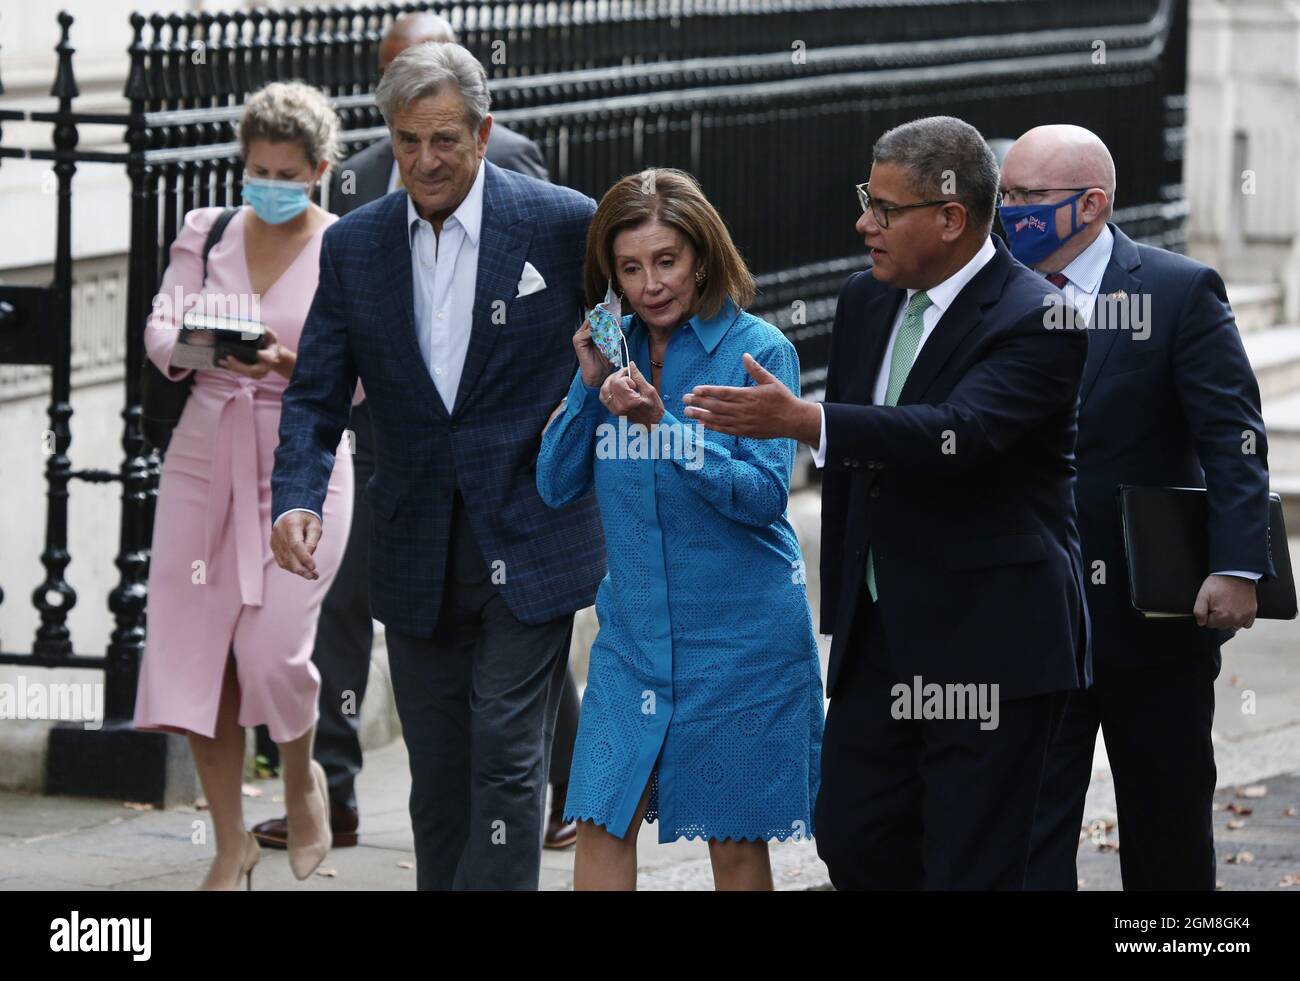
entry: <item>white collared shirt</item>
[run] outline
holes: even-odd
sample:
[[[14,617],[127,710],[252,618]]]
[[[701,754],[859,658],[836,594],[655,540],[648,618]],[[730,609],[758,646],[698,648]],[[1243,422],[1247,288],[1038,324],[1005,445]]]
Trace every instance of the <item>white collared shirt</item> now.
[[[1100,235],[1060,272],[1068,281],[1062,288],[1066,303],[1074,307],[1085,323],[1090,323],[1101,283],[1113,252],[1114,236],[1109,226],[1104,226]]]
[[[449,413],[453,409],[468,349],[472,325],[483,208],[483,188],[485,169],[481,161],[469,192],[454,212],[443,221],[441,234],[435,235],[431,224],[420,217],[408,194],[407,215],[411,249],[414,319],[418,345],[430,376]]]
[[[970,281],[997,254],[990,238],[986,238],[980,249],[965,265],[949,278],[927,291],[931,304],[922,314],[923,330],[912,364],[942,317],[961,291]],[[909,289],[896,314],[873,388],[872,401],[875,405],[884,404],[894,346],[909,303],[918,290]],[[826,425],[824,407],[819,403],[821,418],[820,445],[811,452],[814,463],[819,469],[824,466],[826,447]]]

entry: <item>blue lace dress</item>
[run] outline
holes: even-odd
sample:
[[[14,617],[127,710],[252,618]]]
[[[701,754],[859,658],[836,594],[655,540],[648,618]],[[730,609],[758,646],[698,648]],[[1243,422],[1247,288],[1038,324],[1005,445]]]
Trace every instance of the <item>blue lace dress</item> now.
[[[644,439],[645,430],[610,414],[594,389],[575,376],[563,409],[544,434],[537,466],[538,492],[551,507],[563,506],[594,486],[603,520],[610,569],[595,597],[600,630],[593,645],[565,806],[565,820],[592,820],[620,839],[626,835],[644,789],[653,775],[647,821],[659,820],[659,842],[685,838],[777,839],[813,837],[813,808],[819,784],[823,705],[819,660],[798,540],[785,514],[796,445],[790,439],[756,440],[705,430],[686,418],[681,396],[698,384],[753,385],[741,359],[745,351],[798,394],[800,369],[793,346],[776,327],[728,304],[711,320],[694,318],[673,333],[667,347],[660,392],[666,411],[656,440]],[[647,331],[636,317],[626,317],[623,325],[633,362],[649,368]]]

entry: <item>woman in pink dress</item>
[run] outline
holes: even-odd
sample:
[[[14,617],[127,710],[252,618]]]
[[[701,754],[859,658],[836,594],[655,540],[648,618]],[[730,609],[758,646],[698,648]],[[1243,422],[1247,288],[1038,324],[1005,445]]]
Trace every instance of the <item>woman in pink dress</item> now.
[[[279,569],[271,554],[271,476],[283,395],[317,283],[321,238],[336,218],[310,201],[310,194],[337,155],[337,118],[322,93],[301,83],[273,83],[249,98],[238,129],[245,165],[245,201],[209,254],[205,280],[202,250],[221,208],[200,208],[186,215],[144,334],[148,356],[170,379],[180,380],[190,372],[170,366],[184,309],[177,310],[177,297],[201,312],[248,316],[268,326],[268,343],[254,366],[226,357],[218,368],[199,370],[165,456],[157,500],[147,606],[147,635],[136,700],[135,727],[186,733],[214,822],[217,854],[200,889],[236,889],[250,874],[261,852],[242,820],[241,793],[246,727],[265,724],[279,748],[285,785],[290,861],[297,878],[306,878],[322,861],[331,843],[325,775],[312,756],[320,676],[311,660],[319,610],[344,552],[353,501],[353,469],[344,452],[337,457],[324,509],[324,533],[315,554],[318,578],[310,581]]]

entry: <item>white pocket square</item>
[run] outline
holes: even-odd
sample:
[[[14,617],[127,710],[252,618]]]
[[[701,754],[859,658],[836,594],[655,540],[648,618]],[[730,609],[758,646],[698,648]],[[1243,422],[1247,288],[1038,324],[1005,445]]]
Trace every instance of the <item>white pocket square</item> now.
[[[546,282],[538,271],[531,263],[526,261],[524,265],[522,275],[517,288],[516,299],[546,289]]]

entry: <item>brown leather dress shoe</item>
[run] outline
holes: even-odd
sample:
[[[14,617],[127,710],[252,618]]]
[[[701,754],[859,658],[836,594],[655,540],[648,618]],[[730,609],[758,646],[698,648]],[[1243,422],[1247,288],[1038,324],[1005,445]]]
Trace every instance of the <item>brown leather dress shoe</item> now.
[[[356,810],[331,802],[330,815],[334,848],[357,846],[358,840],[359,815]],[[252,834],[262,846],[278,849],[287,849],[287,817],[280,817],[261,822],[253,827]]]
[[[564,849],[575,843],[577,835],[577,822],[564,822],[563,810],[567,789],[567,785],[552,785],[552,809],[548,819],[543,844],[546,849]]]
[[[561,819],[557,821],[553,819],[548,821],[546,833],[544,840],[544,847],[550,849],[564,849],[575,843],[577,836],[577,822],[571,821],[566,823]]]

